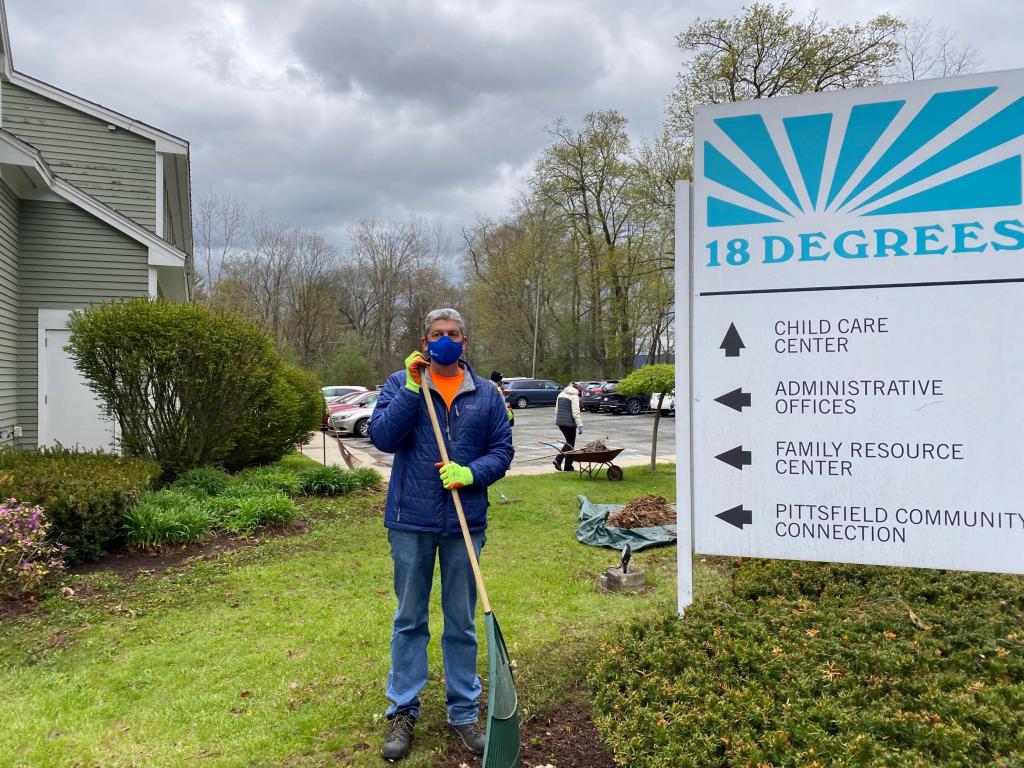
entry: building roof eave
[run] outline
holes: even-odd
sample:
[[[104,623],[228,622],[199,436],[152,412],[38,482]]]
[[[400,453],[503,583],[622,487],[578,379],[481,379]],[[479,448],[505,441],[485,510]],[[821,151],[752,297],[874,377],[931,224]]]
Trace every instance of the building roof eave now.
[[[0,142],[13,151],[18,165],[31,167],[54,194],[84,210],[147,248],[149,265],[154,266],[178,267],[184,270],[187,262],[187,254],[91,195],[56,175],[36,148],[6,130],[0,129]]]

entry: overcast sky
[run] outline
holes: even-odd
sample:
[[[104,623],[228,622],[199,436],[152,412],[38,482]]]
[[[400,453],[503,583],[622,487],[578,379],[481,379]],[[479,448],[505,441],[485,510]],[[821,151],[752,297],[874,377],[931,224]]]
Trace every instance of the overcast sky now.
[[[696,18],[733,15],[742,2],[631,0],[93,0],[6,0],[15,68],[191,141],[194,196],[208,190],[238,199],[271,219],[316,229],[341,244],[346,225],[363,217],[396,218],[418,214],[454,233],[477,212],[498,217],[521,188],[546,140],[544,128],[560,116],[575,124],[585,112],[615,107],[628,118],[635,138],[659,134],[666,100],[682,62],[673,38]],[[979,49],[982,70],[1024,67],[1020,44],[1020,0],[965,3],[958,0],[830,0],[817,4],[827,21],[857,21],[885,11],[956,29],[963,41]],[[792,4],[801,11],[813,6],[799,0]]]

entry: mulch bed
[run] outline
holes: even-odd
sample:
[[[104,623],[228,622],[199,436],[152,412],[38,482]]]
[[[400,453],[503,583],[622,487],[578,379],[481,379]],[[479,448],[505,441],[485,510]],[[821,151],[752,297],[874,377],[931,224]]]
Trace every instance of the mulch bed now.
[[[111,552],[98,561],[69,567],[64,571],[68,575],[83,575],[101,572],[113,574],[130,583],[143,573],[157,573],[180,565],[192,558],[216,555],[223,552],[254,546],[262,539],[298,535],[308,530],[309,522],[301,520],[286,528],[278,529],[262,529],[258,537],[243,537],[221,534],[202,541],[179,547],[166,547],[150,551],[126,547]],[[0,597],[0,621],[28,614],[37,607],[38,601],[32,597],[20,600]]]
[[[71,575],[105,572],[114,574],[131,581],[143,572],[159,572],[181,564],[191,558],[218,554],[222,552],[254,546],[264,539],[300,535],[309,529],[308,522],[301,520],[287,527],[276,529],[260,529],[258,536],[242,537],[235,535],[219,534],[208,539],[179,547],[166,547],[151,551],[139,550],[127,547],[112,552],[98,561],[68,568],[66,572]]]
[[[592,719],[592,713],[585,690],[581,688],[572,691],[570,701],[558,706],[556,712],[534,716],[521,726],[522,760],[523,768],[539,768],[546,765],[555,768],[615,768],[615,763],[601,742]],[[472,756],[462,745],[456,742],[436,764],[440,768],[479,768],[482,764],[481,758]]]

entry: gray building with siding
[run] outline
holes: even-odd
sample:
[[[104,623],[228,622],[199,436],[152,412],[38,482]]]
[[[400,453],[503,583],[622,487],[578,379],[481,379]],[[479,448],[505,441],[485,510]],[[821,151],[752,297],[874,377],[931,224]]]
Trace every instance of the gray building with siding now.
[[[114,427],[83,382],[63,348],[68,338],[67,321],[72,311],[114,299],[146,296],[189,301],[188,273],[192,241],[189,147],[186,141],[16,71],[12,63],[5,8],[0,0],[0,317],[0,445],[29,449],[55,444],[93,449],[113,449],[115,441]]]

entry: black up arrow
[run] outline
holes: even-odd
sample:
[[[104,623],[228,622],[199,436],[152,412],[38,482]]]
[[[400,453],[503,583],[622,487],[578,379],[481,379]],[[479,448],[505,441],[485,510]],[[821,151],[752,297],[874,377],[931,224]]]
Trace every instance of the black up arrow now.
[[[742,412],[743,408],[751,406],[751,397],[750,393],[744,393],[740,387],[736,389],[716,398],[715,401],[720,403],[737,411]]]
[[[741,445],[736,447],[714,457],[742,471],[743,466],[747,466],[751,465],[751,452],[743,450]]]
[[[720,346],[725,352],[725,357],[739,357],[741,349],[746,348],[734,324],[731,322],[729,328]]]
[[[752,510],[743,509],[742,505],[739,505],[716,515],[716,517],[742,530],[746,524],[752,524]]]

